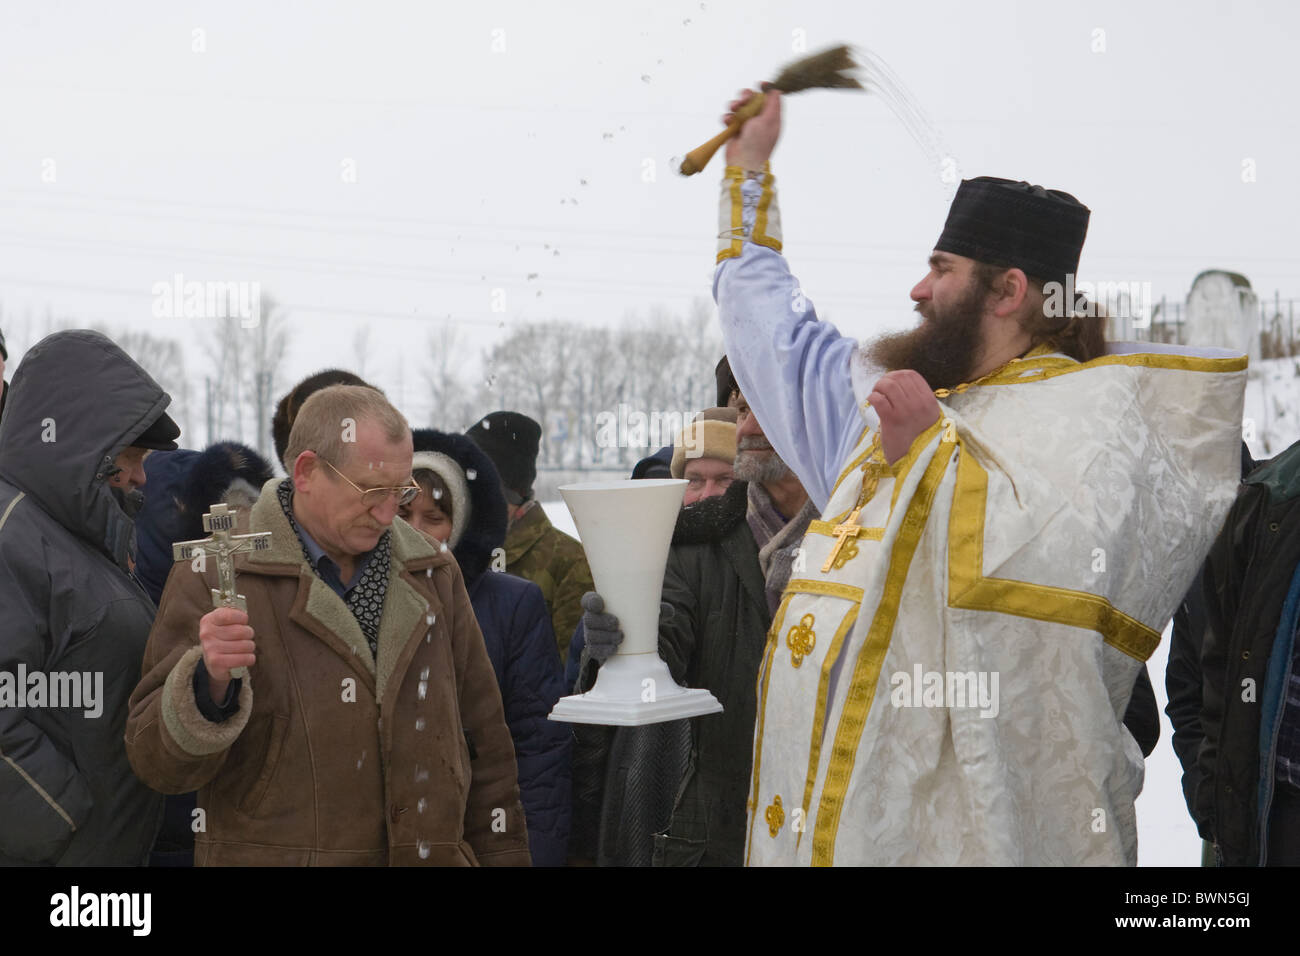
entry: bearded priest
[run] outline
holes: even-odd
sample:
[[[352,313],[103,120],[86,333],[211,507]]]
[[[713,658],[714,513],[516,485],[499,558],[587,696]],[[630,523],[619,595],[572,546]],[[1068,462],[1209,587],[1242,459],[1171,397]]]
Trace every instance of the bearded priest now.
[[[731,367],[777,453],[794,468],[821,514],[803,541],[802,573],[793,573],[769,633],[760,671],[745,856],[749,865],[1135,865],[1137,858],[1135,803],[1143,782],[1143,753],[1122,722],[1135,681],[1215,538],[1236,492],[1246,357],[1227,351],[1104,341],[1104,319],[1086,302],[1055,310],[1056,282],[1071,290],[1091,213],[1073,195],[985,176],[960,184],[925,276],[910,293],[923,320],[919,328],[861,346],[818,318],[783,258],[775,183],[767,163],[780,131],[780,95],[772,89],[764,108],[728,145],[714,290]]]

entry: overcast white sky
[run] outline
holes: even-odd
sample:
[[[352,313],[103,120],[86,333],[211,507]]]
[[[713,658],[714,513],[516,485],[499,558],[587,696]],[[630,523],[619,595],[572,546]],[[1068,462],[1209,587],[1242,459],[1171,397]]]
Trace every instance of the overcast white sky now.
[[[8,0],[0,14],[0,304],[16,351],[25,346],[21,316],[27,310],[193,338],[203,320],[153,318],[151,286],[180,272],[186,279],[256,281],[290,307],[295,335],[283,382],[332,363],[348,364],[354,330],[372,324],[367,377],[409,398],[416,420],[428,329],[447,319],[461,329],[468,359],[517,324],[552,318],[613,323],[658,303],[678,310],[710,292],[720,160],[689,181],[670,173],[668,161],[714,133],[726,99],[807,49],[844,41],[868,47],[891,65],[929,115],[962,174],[1022,178],[1072,192],[1094,210],[1082,278],[1151,282],[1156,296],[1184,297],[1192,278],[1207,266],[1243,271],[1263,295],[1300,296],[1298,85],[1292,48],[1300,17],[1291,3],[748,2],[558,3],[30,3]],[[912,323],[910,290],[941,227],[949,195],[936,168],[877,97],[817,91],[787,99],[787,134],[775,157],[789,258],[814,302],[847,331],[863,337]],[[492,312],[492,290],[505,289],[505,312]],[[190,374],[198,377],[203,355],[190,351]],[[1253,161],[1255,182],[1243,182],[1243,162]]]
[[[740,87],[771,76],[800,51],[843,41],[867,47],[888,62],[924,108],[964,176],[997,175],[1069,190],[1094,210],[1081,268],[1083,279],[1151,282],[1155,295],[1182,299],[1196,273],[1211,266],[1243,272],[1263,296],[1300,297],[1300,129],[1295,51],[1300,7],[1284,2],[783,2],[376,2],[42,3],[7,0],[0,12],[0,312],[16,364],[27,342],[22,315],[41,313],[197,340],[203,320],[153,318],[151,287],[179,273],[191,280],[258,282],[291,309],[295,337],[281,377],[286,383],[327,364],[349,365],[354,331],[372,326],[367,373],[421,423],[427,335],[441,320],[457,323],[470,366],[483,348],[521,324],[555,317],[608,324],[658,304],[679,310],[711,290],[719,161],[690,181],[669,172],[668,161],[714,134],[723,105]],[[861,337],[912,324],[909,293],[941,228],[949,196],[937,169],[876,97],[818,91],[786,100],[787,134],[773,161],[781,192],[787,254],[813,301],[846,331]],[[1166,724],[1141,809],[1144,862],[1195,862],[1197,841],[1181,805]],[[201,377],[203,352],[189,349],[189,374]],[[493,312],[493,289],[505,289],[505,312]]]

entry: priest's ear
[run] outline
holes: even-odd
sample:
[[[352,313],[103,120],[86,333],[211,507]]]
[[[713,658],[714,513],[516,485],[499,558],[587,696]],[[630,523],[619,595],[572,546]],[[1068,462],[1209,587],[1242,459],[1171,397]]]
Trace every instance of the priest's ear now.
[[[991,282],[989,306],[995,315],[1002,318],[1007,318],[1019,315],[1024,309],[1032,294],[1033,284],[1021,269],[1013,267],[1002,270]]]

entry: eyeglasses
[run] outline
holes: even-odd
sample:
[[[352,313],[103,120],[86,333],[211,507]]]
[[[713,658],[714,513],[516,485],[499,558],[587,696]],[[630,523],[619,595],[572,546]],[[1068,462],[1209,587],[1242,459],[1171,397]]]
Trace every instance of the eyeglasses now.
[[[421,491],[420,485],[414,484],[401,486],[364,489],[359,487],[327,460],[318,456],[319,460],[326,464],[337,474],[360,494],[362,503],[367,509],[382,505],[395,496],[399,507],[412,503]]]

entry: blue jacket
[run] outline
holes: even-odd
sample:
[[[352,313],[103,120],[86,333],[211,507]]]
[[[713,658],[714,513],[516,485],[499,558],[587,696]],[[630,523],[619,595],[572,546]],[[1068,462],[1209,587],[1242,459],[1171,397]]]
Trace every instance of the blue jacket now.
[[[546,717],[566,690],[555,638],[541,589],[535,584],[504,572],[504,546],[508,515],[496,468],[489,457],[468,437],[418,428],[414,432],[415,451],[437,451],[451,458],[465,474],[470,500],[470,523],[452,551],[461,568],[467,590],[500,688],[505,716],[514,743],[521,802],[525,812],[532,858],[534,866],[559,866],[566,863],[571,819],[571,728]]]

